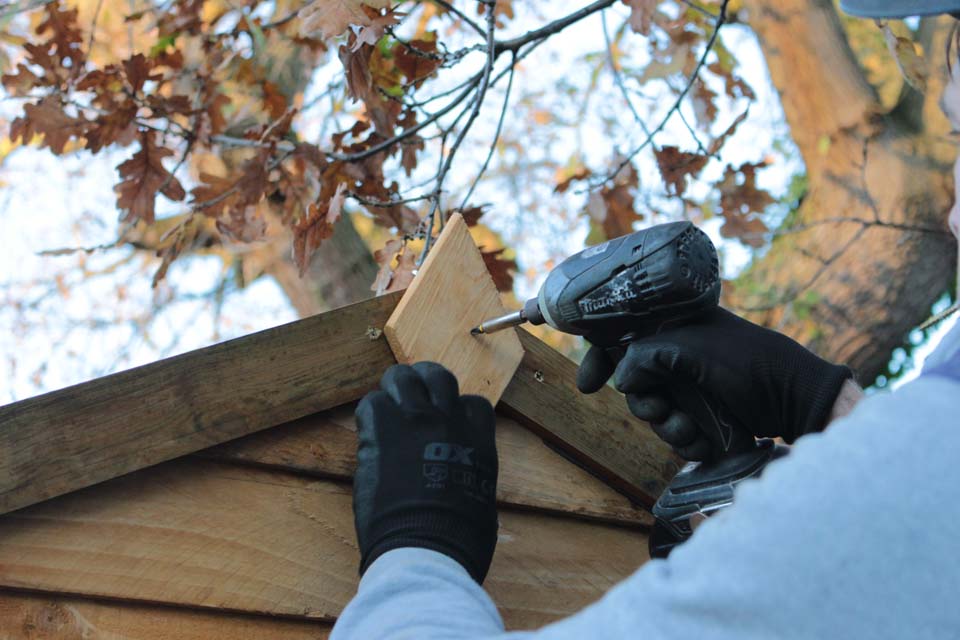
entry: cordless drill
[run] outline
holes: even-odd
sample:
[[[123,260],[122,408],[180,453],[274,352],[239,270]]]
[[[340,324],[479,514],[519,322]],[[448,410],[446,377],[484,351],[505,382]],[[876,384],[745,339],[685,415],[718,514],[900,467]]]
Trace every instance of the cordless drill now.
[[[527,322],[535,325],[546,324],[560,331],[586,337],[592,344],[605,348],[615,360],[619,360],[632,340],[657,333],[665,325],[681,324],[719,305],[721,284],[717,252],[709,237],[690,222],[675,222],[654,226],[586,249],[570,257],[551,271],[536,297],[527,301],[521,310],[484,322],[472,330],[473,335],[488,333]],[[750,431],[729,419],[734,414],[722,407],[721,399],[707,397],[698,387],[686,381],[666,381],[665,390],[675,405],[690,415],[701,427],[712,445],[710,458],[702,463],[688,463],[668,486],[652,510],[657,522],[649,541],[651,555],[664,558],[672,548],[691,535],[695,520],[731,504],[734,486],[743,479],[758,475],[770,460],[783,454],[786,449],[768,440],[756,441]]]

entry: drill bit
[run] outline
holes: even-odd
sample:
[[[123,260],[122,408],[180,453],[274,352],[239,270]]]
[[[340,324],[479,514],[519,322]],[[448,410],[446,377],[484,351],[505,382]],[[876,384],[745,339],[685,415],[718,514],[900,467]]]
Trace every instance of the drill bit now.
[[[527,321],[527,317],[522,309],[502,316],[485,321],[470,331],[473,336],[492,333],[506,328],[520,325]]]

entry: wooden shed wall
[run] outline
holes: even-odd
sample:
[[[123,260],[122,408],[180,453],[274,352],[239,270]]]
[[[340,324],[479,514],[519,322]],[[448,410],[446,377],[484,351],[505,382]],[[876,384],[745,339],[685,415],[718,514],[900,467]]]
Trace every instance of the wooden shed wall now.
[[[354,539],[349,480],[356,445],[351,406],[347,405],[20,510],[0,516],[0,639],[238,638],[321,639],[356,589],[358,555]],[[501,504],[500,539],[487,585],[510,628],[532,628],[570,614],[596,599],[646,560],[646,533],[650,515],[549,448],[537,436],[507,417],[497,423],[502,468],[498,497]]]

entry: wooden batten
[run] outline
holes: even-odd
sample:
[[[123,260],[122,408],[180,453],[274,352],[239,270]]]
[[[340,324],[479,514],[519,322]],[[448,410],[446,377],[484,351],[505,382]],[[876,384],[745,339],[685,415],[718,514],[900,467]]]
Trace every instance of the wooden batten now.
[[[594,476],[564,459],[546,445],[542,439],[510,418],[500,415],[497,422],[497,446],[500,462],[497,500],[503,505],[632,525],[650,526],[653,516]],[[354,402],[203,451],[196,455],[229,462],[249,464],[322,477],[347,480],[352,476],[356,463],[356,427],[353,414]]]
[[[330,623],[356,592],[358,556],[353,529],[350,487],[337,482],[189,458],[160,465],[0,517],[0,588],[62,594],[59,598],[107,599],[152,606],[161,604],[214,613],[231,612]],[[532,628],[571,614],[593,601],[648,559],[646,536],[639,530],[535,513],[501,510],[498,548],[485,586],[497,603],[509,628]]]
[[[215,611],[201,611],[186,608],[84,598],[53,593],[23,592],[0,590],[0,639],[50,640],[241,640],[322,640],[328,637],[332,625],[327,623]]]

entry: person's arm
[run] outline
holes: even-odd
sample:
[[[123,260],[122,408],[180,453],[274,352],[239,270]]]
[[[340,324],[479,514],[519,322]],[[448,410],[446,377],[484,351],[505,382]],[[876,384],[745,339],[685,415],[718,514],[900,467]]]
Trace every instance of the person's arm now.
[[[850,414],[858,403],[863,399],[864,395],[863,391],[859,385],[851,379],[844,380],[844,382],[835,401],[827,422],[828,425],[838,419]]]
[[[960,625],[960,612],[953,601],[960,588],[960,564],[954,551],[960,532],[960,510],[954,496],[960,477],[955,453],[960,449],[960,432],[955,427],[960,401],[960,379],[927,375],[892,394],[881,394],[864,400],[836,429],[802,438],[787,457],[771,464],[761,479],[742,483],[733,506],[708,520],[665,560],[651,560],[596,603],[571,617],[530,633],[504,633],[490,598],[459,564],[444,554],[423,549],[397,549],[384,554],[368,568],[357,595],[335,625],[332,639],[577,640],[584,638],[695,638],[753,640],[772,638],[948,638]]]

